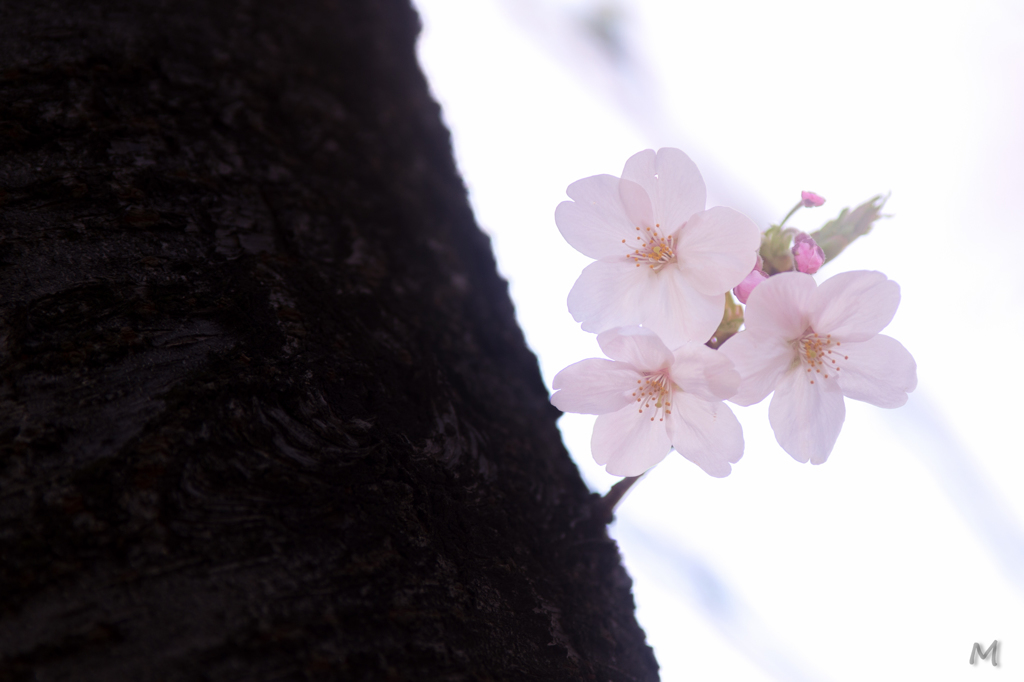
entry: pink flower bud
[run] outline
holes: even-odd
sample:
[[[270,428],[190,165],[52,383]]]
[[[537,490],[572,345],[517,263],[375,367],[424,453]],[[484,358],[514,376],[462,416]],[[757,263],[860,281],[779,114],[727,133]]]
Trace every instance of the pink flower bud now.
[[[794,244],[791,250],[798,271],[809,274],[815,274],[824,262],[825,258],[824,252],[810,236],[804,233],[798,233],[794,239]]]
[[[801,191],[802,207],[819,207],[825,203],[825,199],[822,197],[812,192]]]
[[[755,267],[740,284],[733,289],[733,293],[741,303],[746,304],[751,292],[762,282],[768,279],[768,275],[763,271]]]

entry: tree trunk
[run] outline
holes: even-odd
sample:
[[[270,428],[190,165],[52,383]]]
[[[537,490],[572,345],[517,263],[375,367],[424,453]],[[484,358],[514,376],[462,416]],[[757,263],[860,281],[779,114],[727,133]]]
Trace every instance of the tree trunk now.
[[[526,348],[487,242],[474,223],[438,112],[414,58],[417,19],[405,0],[34,0],[0,5],[0,680],[655,680],[657,666],[634,619],[630,584],[596,507],[561,443],[534,358]]]

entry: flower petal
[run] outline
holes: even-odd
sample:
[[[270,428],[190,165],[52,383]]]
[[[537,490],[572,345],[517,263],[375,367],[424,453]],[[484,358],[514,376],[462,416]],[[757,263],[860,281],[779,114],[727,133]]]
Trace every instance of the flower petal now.
[[[637,327],[614,328],[598,334],[597,340],[603,352],[610,358],[630,365],[641,371],[656,371],[670,366],[673,361],[673,355],[653,330]],[[635,384],[636,376],[631,378]]]
[[[626,213],[619,195],[619,179],[610,175],[598,175],[582,179],[569,185],[566,194],[575,201],[560,202],[555,212],[555,222],[562,235],[571,246],[585,255],[597,259],[625,253],[621,239],[632,239],[635,229]]]
[[[656,153],[652,150],[646,150],[632,156],[626,163],[621,177],[638,184],[644,188],[652,200],[656,220],[667,234],[672,234],[695,213],[704,210],[706,203],[706,187],[698,168],[686,154],[675,148],[662,148]]]
[[[596,261],[584,269],[568,295],[568,309],[576,321],[581,323],[584,330],[590,332],[600,332],[613,327],[643,323],[644,316],[644,301],[658,290],[658,274],[647,268],[639,268],[621,255]]]
[[[740,382],[740,376],[731,360],[725,355],[698,342],[690,342],[679,347],[673,352],[674,360],[671,369],[671,377],[674,383],[687,393],[709,401],[718,401],[730,398],[736,393]]]
[[[900,302],[900,288],[895,282],[888,280],[883,273],[874,271],[852,271],[833,276],[818,287],[817,305],[811,316],[811,323],[815,331],[821,334],[831,334],[844,342],[866,341],[886,327],[892,319]]]
[[[732,411],[721,401],[705,401],[694,395],[676,392],[673,397],[672,410],[666,420],[668,434],[673,446],[682,456],[696,464],[711,476],[724,477],[731,472],[730,463],[738,462],[743,453],[744,445],[741,426]]]
[[[634,182],[624,179],[619,181],[618,192],[632,227],[651,228],[655,227],[654,210],[650,196],[642,186]]]
[[[553,405],[564,412],[591,414],[604,414],[614,412],[633,402],[631,394],[635,389],[640,375],[633,367],[625,363],[597,358],[591,358],[573,364],[560,371],[553,379],[552,386],[555,391],[550,400]]]
[[[796,368],[783,376],[776,387],[769,409],[769,421],[778,442],[795,460],[804,463],[821,464],[827,459],[835,444],[845,418],[845,406],[842,392],[834,380],[817,379],[813,385],[801,368]]]
[[[669,265],[657,273],[657,286],[639,300],[643,317],[643,324],[657,332],[669,348],[675,348],[689,341],[705,342],[715,333],[724,313],[725,294],[707,295],[695,290],[676,265]]]
[[[664,459],[672,447],[663,422],[656,420],[652,421],[631,406],[614,413],[599,416],[596,421],[591,441],[592,453],[596,462],[605,466],[608,473],[620,476],[637,476]]]
[[[724,293],[741,283],[755,266],[760,242],[760,234],[755,224],[748,217],[730,208],[716,207],[694,214],[676,235],[674,248],[682,271],[698,291],[708,295]]]
[[[782,375],[790,366],[796,357],[796,352],[789,344],[776,337],[757,338],[748,331],[743,331],[730,338],[720,347],[719,352],[732,360],[742,379],[735,395],[728,400],[743,407],[760,402],[775,389]]]
[[[812,276],[803,273],[787,272],[770,277],[751,292],[744,313],[745,330],[759,338],[774,337],[786,341],[791,341],[800,337],[810,324],[811,314],[815,307],[817,286]]]
[[[907,394],[915,389],[917,384],[916,363],[910,353],[896,340],[885,335],[877,335],[865,342],[842,343],[841,350],[848,359],[842,361],[841,369],[837,374],[838,382],[845,396],[885,408],[894,408],[906,404]]]

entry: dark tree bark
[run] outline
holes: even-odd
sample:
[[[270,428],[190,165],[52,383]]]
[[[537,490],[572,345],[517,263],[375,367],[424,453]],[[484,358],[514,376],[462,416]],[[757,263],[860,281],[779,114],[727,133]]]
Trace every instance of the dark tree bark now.
[[[657,666],[634,619],[630,584],[595,503],[561,445],[535,359],[526,348],[486,239],[474,224],[438,113],[414,59],[417,19],[405,0],[109,0],[1,0],[0,13],[0,680],[655,680]]]

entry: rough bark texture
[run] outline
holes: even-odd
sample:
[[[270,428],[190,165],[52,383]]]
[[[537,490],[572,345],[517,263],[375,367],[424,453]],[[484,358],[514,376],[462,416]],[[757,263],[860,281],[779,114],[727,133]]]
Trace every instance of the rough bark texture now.
[[[448,137],[414,59],[417,18],[404,0],[0,1],[0,680],[655,680],[657,666],[633,617],[629,582],[592,500],[561,444],[534,358],[526,348],[485,238],[476,228],[450,155]]]

